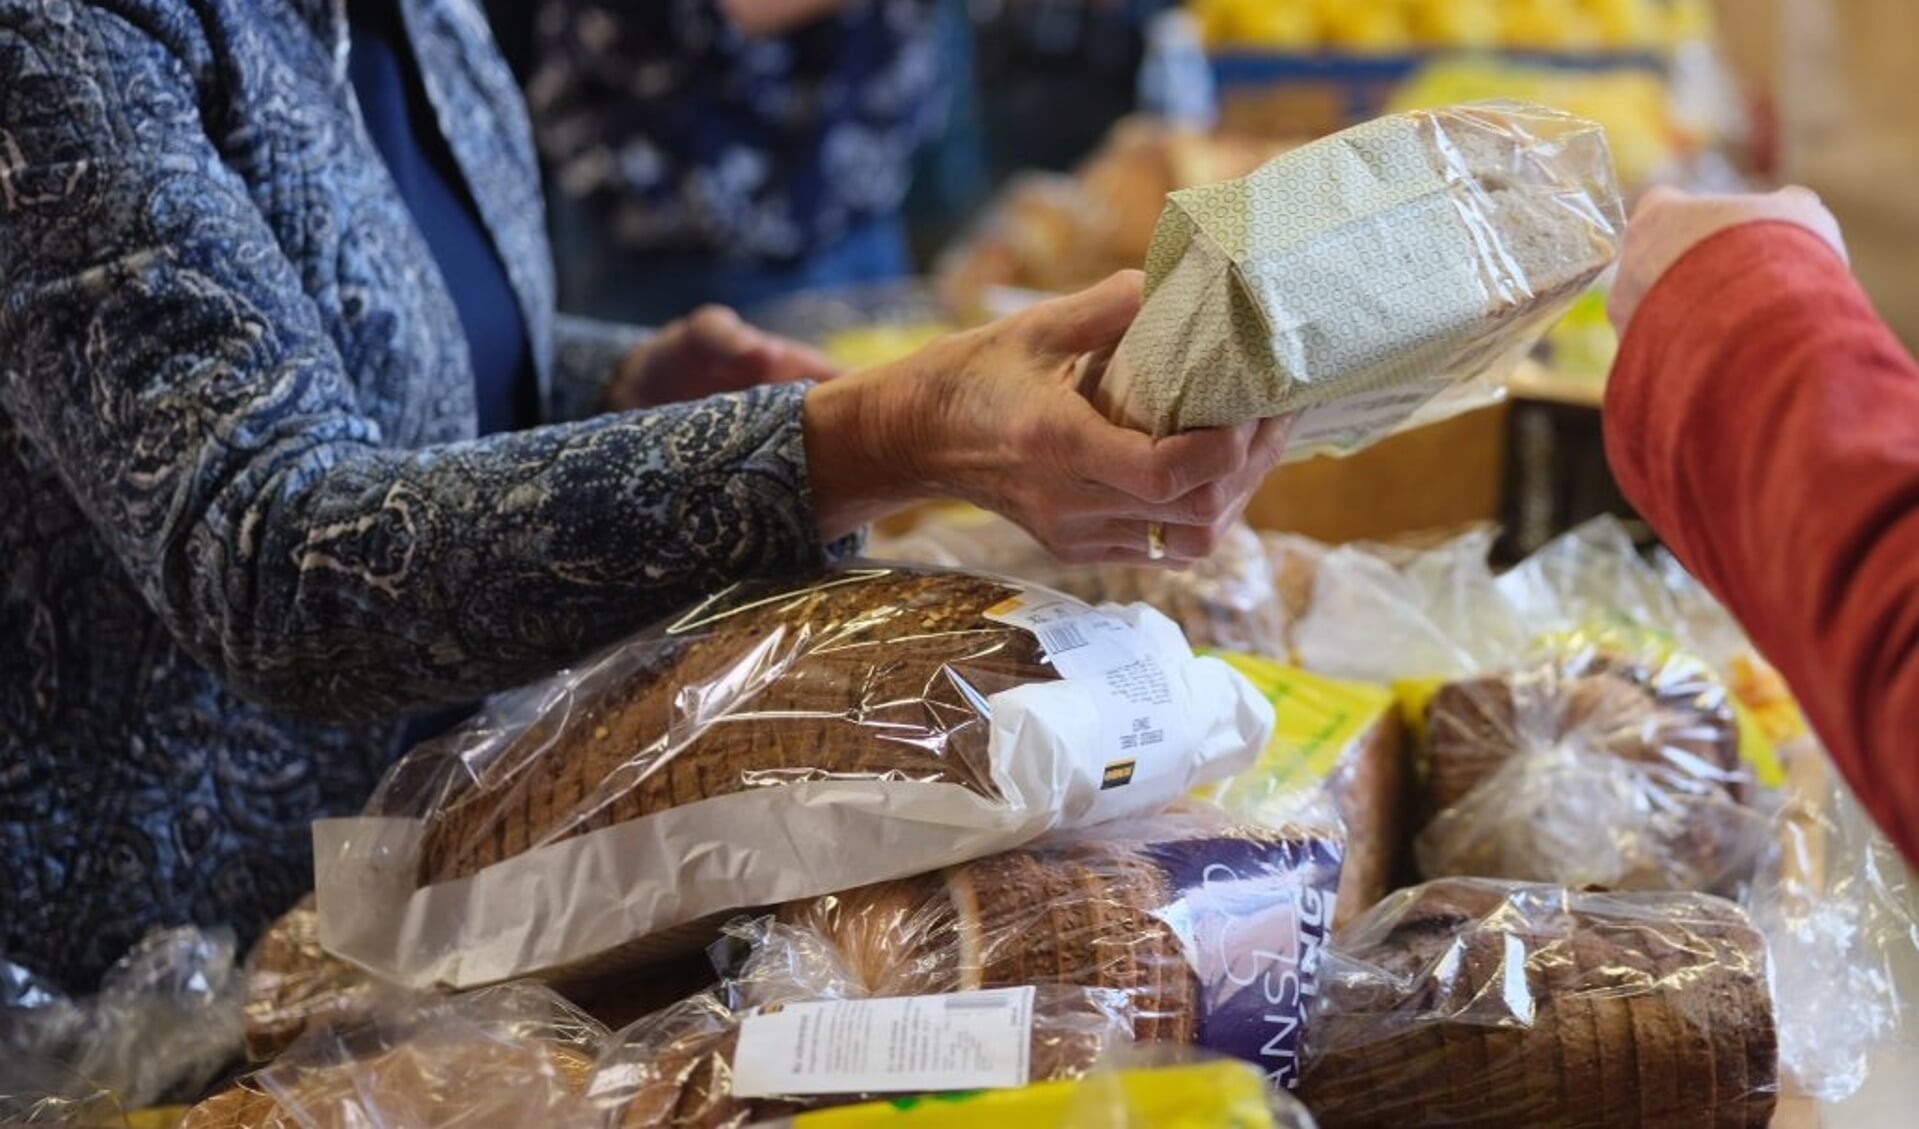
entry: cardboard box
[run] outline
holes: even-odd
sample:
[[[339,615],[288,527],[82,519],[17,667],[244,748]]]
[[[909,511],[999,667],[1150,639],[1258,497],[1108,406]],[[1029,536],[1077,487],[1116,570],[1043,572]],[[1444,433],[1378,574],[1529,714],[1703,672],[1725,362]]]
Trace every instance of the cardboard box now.
[[[1339,459],[1321,457],[1279,468],[1263,485],[1248,508],[1247,518],[1255,527],[1302,534],[1326,543],[1388,539],[1414,532],[1497,520],[1501,513],[1507,462],[1507,404],[1500,403],[1397,435],[1355,455]]]

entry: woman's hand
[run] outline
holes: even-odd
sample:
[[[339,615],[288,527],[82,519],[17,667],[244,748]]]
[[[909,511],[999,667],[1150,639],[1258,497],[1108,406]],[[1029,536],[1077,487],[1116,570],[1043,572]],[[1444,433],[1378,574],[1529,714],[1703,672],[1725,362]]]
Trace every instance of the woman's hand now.
[[[984,328],[944,339],[905,360],[813,388],[807,396],[805,418],[809,472],[822,534],[832,540],[917,499],[940,497],[969,501],[1013,519],[1069,564],[1149,560],[1149,524],[1163,524],[1167,563],[1177,565],[1206,557],[1283,453],[1290,425],[1283,419],[1156,439],[1107,422],[1077,390],[1077,361],[1113,348],[1139,310],[1142,276],[1127,271],[1077,295],[1050,301]]]
[[[759,331],[743,322],[733,310],[710,304],[671,324],[627,354],[607,393],[606,408],[619,411],[662,406],[767,384],[829,379],[837,374],[837,368],[820,353],[803,344]]]
[[[1622,335],[1642,301],[1664,273],[1692,248],[1722,230],[1752,222],[1777,221],[1797,224],[1823,238],[1844,261],[1848,256],[1837,221],[1811,190],[1796,186],[1761,195],[1694,195],[1662,186],[1647,191],[1635,209],[1629,223],[1617,274],[1608,298],[1608,316]]]

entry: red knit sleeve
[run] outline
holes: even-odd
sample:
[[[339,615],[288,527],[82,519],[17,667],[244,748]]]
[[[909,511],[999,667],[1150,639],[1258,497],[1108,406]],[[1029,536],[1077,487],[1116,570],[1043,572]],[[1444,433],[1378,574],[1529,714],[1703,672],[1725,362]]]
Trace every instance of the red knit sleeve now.
[[[1629,325],[1605,403],[1607,452],[1625,493],[1676,553],[1733,611],[1764,655],[1781,670],[1853,789],[1910,860],[1919,861],[1919,369],[1880,320],[1842,262],[1819,238],[1795,226],[1763,222],[1722,232],[1690,251],[1656,284]]]

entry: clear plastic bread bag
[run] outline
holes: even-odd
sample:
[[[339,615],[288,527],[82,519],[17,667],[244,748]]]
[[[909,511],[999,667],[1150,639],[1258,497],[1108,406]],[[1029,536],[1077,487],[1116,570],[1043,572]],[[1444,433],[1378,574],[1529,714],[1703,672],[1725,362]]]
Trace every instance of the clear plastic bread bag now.
[[[915,873],[1017,845],[1051,829],[1150,814],[1191,789],[1246,767],[1272,727],[1271,707],[1225,663],[1195,656],[1171,621],[1146,607],[1093,609],[1069,597],[996,577],[897,566],[853,565],[800,580],[738,584],[582,666],[496,700],[473,724],[411,752],[390,772],[362,818],[322,821],[314,827],[320,935],[326,948],[406,987],[469,986],[530,974],[570,983],[698,950],[730,913]]]
[[[1661,553],[1653,561],[1690,644],[1723,671],[1756,730],[1775,745],[1786,780],[1777,793],[1775,832],[1743,902],[1771,947],[1779,1014],[1781,1071],[1790,1093],[1830,1104],[1859,1093],[1877,1068],[1898,1072],[1919,1048],[1919,1021],[1909,995],[1919,963],[1919,907],[1909,865],[1866,813],[1820,746],[1780,676],[1765,662],[1724,608],[1668,555]]]
[[[56,1129],[126,1129],[127,1121],[119,1100],[109,1088],[76,1074],[52,1060],[41,1058],[13,1058],[0,1068],[0,1125],[42,1127]]]
[[[542,1129],[588,1129],[600,1123],[585,1095],[606,1036],[605,1029],[546,987],[522,981],[440,998],[383,1001],[369,1017],[355,1024],[309,1030],[271,1063],[192,1109],[181,1129],[411,1129],[422,1126],[538,1126]]]
[[[968,1093],[1079,1077],[1134,1036],[1129,1001],[1124,993],[1059,984],[1014,987],[997,991],[895,998],[873,997],[840,966],[831,947],[808,931],[765,919],[739,919],[728,928],[731,944],[750,947],[752,955],[733,981],[650,1015],[615,1034],[600,1058],[589,1096],[609,1126],[724,1129],[885,1097],[908,1099],[928,1094]]]
[[[1093,605],[1145,603],[1166,615],[1181,627],[1191,645],[1281,658],[1285,646],[1273,568],[1257,533],[1241,521],[1229,527],[1212,555],[1178,571],[1146,565],[1065,566],[1017,524],[982,510],[961,506],[933,510],[902,536],[875,538],[867,552],[875,559],[987,571],[1059,590]]]
[[[1674,601],[1616,523],[1600,522],[1565,536],[1504,575],[1494,575],[1484,556],[1490,538],[1477,532],[1431,549],[1404,551],[1352,545],[1322,553],[1313,576],[1310,608],[1294,625],[1294,644],[1304,666],[1393,684],[1414,734],[1420,800],[1415,855],[1425,876],[1476,875],[1614,888],[1708,890],[1737,895],[1769,841],[1774,824],[1768,792],[1782,782],[1770,746],[1751,728],[1722,674],[1690,650]]]
[[[248,1057],[257,1062],[273,1058],[309,1028],[363,1021],[382,1003],[410,994],[360,967],[327,952],[320,943],[318,912],[311,894],[272,923],[250,951],[245,962],[247,996],[244,1008],[245,1040]]]
[[[1251,1062],[1283,1089],[1294,1080],[1299,1023],[1316,984],[1318,956],[1337,906],[1341,837],[1325,828],[1247,826],[1215,810],[1192,807],[1152,819],[1052,836],[1041,842],[918,877],[864,887],[781,907],[778,920],[824,938],[854,982],[872,995],[905,996],[1056,983],[1121,991],[1130,1001],[1136,1037],[1142,1042],[1193,1045]]]
[[[1526,103],[1484,103],[1386,116],[1290,151],[1238,180],[1170,193],[1146,262],[1146,303],[1112,358],[1089,361],[1082,386],[1108,417],[1157,435],[1281,416],[1295,416],[1288,457],[1349,453],[1384,437],[1448,390],[1511,368],[1616,256],[1626,217],[1602,130],[1595,123]]]
[[[1200,794],[1236,818],[1268,826],[1311,825],[1337,829],[1344,843],[1335,927],[1373,905],[1396,884],[1405,865],[1411,791],[1410,762],[1401,715],[1394,695],[1386,687],[1327,678],[1260,656],[1218,652],[1274,703],[1276,721],[1273,733],[1255,765],[1229,781],[1202,790]]]
[[[1320,993],[1309,1019],[1300,1095],[1326,1129],[1367,1125],[1481,1125],[1768,1124],[1779,1093],[1777,1031],[1766,942],[1735,904],[1708,895],[1674,892],[1596,893],[1551,886],[1460,877],[1398,891],[1337,937],[1325,954]]]
[[[48,1079],[66,1079],[65,1089],[53,1096],[78,1103],[77,1110],[94,1109],[96,1091],[107,1093],[120,1108],[132,1110],[196,1094],[240,1053],[244,980],[236,964],[234,938],[229,930],[180,927],[153,930],[109,968],[92,996],[73,997],[21,967],[0,959],[0,1095],[29,1095]]]

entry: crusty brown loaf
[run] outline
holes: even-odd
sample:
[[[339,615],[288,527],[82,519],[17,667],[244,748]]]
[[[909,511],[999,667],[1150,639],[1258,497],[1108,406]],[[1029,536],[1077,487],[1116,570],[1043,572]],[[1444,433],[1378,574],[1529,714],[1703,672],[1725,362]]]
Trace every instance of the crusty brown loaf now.
[[[1679,666],[1656,670],[1605,656],[1583,655],[1553,661],[1525,671],[1445,684],[1428,703],[1424,813],[1428,820],[1462,803],[1512,758],[1555,750],[1619,758],[1643,767],[1643,787],[1662,796],[1657,812],[1682,811],[1684,818],[1647,823],[1646,837],[1655,841],[1639,853],[1636,867],[1608,884],[1624,888],[1659,888],[1713,884],[1734,870],[1744,853],[1748,821],[1739,813],[1750,789],[1739,759],[1737,724],[1724,688]],[[1497,877],[1544,878],[1554,874],[1549,861],[1474,855],[1471,873]],[[1443,844],[1432,844],[1443,855],[1455,854]],[[1466,829],[1477,837],[1484,829],[1476,825]]]
[[[1310,1024],[1300,1094],[1322,1125],[1435,1124],[1494,1126],[1766,1125],[1777,1091],[1776,1040],[1762,938],[1733,905],[1709,898],[1651,895],[1620,899],[1574,894],[1562,908],[1543,902],[1517,913],[1528,897],[1562,897],[1509,892],[1548,889],[1451,878],[1426,884],[1380,910],[1393,913],[1389,928],[1371,929],[1366,922],[1338,936],[1335,962],[1344,969],[1379,969],[1381,974],[1339,975],[1321,983],[1322,998]]]
[[[1168,841],[1086,839],[1031,846],[949,868],[944,873],[882,884],[782,907],[780,918],[829,938],[854,979],[875,995],[901,995],[1039,984],[1066,984],[1124,991],[1132,1001],[1135,1034],[1143,1042],[1193,1043],[1200,1023],[1200,985],[1169,911],[1176,894],[1155,855]],[[1283,852],[1297,851],[1303,832],[1265,828],[1218,830],[1206,839],[1251,842],[1277,864]]]
[[[472,1129],[519,1129],[533,1118],[554,1112],[583,1114],[584,1106],[575,1102],[586,1091],[595,1060],[576,1047],[556,1042],[533,1042],[501,1038],[434,1047],[404,1043],[355,1062],[351,1068],[317,1069],[292,1081],[302,1097],[301,1112],[311,1123],[287,1110],[252,1077],[242,1079],[189,1110],[181,1129],[364,1129],[368,1125],[454,1124]]]
[[[300,1124],[250,1078],[243,1078],[193,1106],[181,1121],[179,1129],[293,1129]]]
[[[247,957],[247,998],[244,1009],[244,1027],[248,1057],[258,1062],[273,1058],[308,1028],[366,1019],[374,998],[392,990],[360,967],[327,954],[321,946],[314,897],[311,893],[269,927]]]
[[[1286,657],[1285,621],[1274,587],[1273,569],[1258,535],[1245,525],[1233,525],[1212,555],[1180,573],[1142,565],[1109,565],[1060,570],[1057,576],[1035,577],[1089,603],[1148,604],[1180,625],[1189,644],[1196,648],[1216,648],[1275,658]]]
[[[801,1111],[874,1100],[875,1096],[858,1094],[813,1096],[802,1099],[740,1099],[730,1092],[738,1040],[738,1025],[730,1023],[677,1041],[657,1057],[640,1064],[639,1078],[630,1098],[624,1098],[620,1124],[628,1129],[732,1129],[788,1116]],[[1062,985],[1044,985],[1037,987],[1030,1038],[1030,1077],[1033,1082],[1065,1080],[1084,1076],[1109,1049],[1128,1039],[1124,1014],[1116,1014],[1100,994]]]
[[[1336,928],[1373,906],[1396,886],[1406,860],[1411,782],[1403,719],[1397,707],[1389,707],[1373,722],[1341,757],[1327,785],[1345,828],[1346,836],[1335,915]]]
[[[760,786],[837,776],[950,781],[992,795],[987,763],[988,728],[948,672],[955,672],[981,695],[1056,676],[1031,634],[984,619],[985,611],[1016,593],[1002,582],[955,573],[894,568],[835,573],[800,584],[737,588],[682,620],[658,645],[655,660],[622,678],[587,689],[562,728],[550,719],[535,724],[519,739],[536,757],[512,749],[491,763],[504,767],[453,797],[432,819],[423,851],[422,879],[430,883],[462,877],[527,849],[695,801]],[[762,669],[768,645],[775,654],[798,655],[757,692],[739,693],[747,669]],[[712,723],[689,736],[686,715],[695,708]],[[713,680],[731,676],[725,692],[712,689]]]
[[[364,1023],[379,1006],[406,991],[382,981],[358,966],[325,953],[318,939],[318,914],[311,893],[265,932],[247,957],[248,995],[243,1014],[248,1057],[257,1063],[275,1057],[308,1029]],[[642,973],[626,967],[618,975],[553,982],[555,989],[607,1027],[616,1029],[702,989],[712,981],[712,967],[702,952],[651,963]]]

